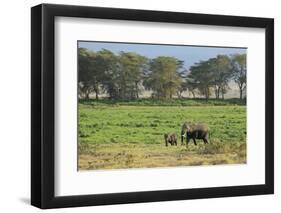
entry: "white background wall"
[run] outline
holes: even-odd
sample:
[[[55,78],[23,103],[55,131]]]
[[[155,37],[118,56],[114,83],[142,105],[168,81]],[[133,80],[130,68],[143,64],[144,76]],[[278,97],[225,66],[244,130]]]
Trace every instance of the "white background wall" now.
[[[25,1],[19,0],[1,1],[0,14],[1,29],[0,38],[0,92],[1,97],[0,112],[0,141],[1,145],[0,152],[0,166],[1,170],[0,181],[0,212],[39,212],[40,210],[29,205],[30,189],[30,7],[43,2],[34,0]],[[280,96],[281,86],[280,82],[281,78],[280,71],[281,65],[279,60],[281,51],[280,39],[281,35],[281,17],[279,1],[269,0],[262,1],[258,0],[235,0],[231,1],[221,0],[181,0],[160,1],[144,0],[135,1],[129,0],[82,0],[78,1],[72,0],[60,0],[54,1],[45,0],[44,3],[71,4],[77,4],[93,6],[118,7],[157,10],[218,14],[251,16],[270,17],[275,19],[275,110],[275,153],[275,195],[256,196],[229,198],[209,199],[186,201],[180,201],[108,206],[75,208],[51,210],[48,212],[124,212],[200,212],[236,212],[278,212],[281,200],[281,170],[280,165],[281,159],[280,130],[281,124],[280,113],[281,103]]]

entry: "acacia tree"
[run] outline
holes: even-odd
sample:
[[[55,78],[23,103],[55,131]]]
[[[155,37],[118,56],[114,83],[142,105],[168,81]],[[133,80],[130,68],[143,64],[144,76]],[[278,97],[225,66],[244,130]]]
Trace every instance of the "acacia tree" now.
[[[186,83],[186,87],[189,93],[191,93],[193,98],[196,98],[197,82],[196,84],[195,80],[188,77],[186,79],[185,85]]]
[[[182,82],[181,79],[179,72],[182,67],[182,62],[177,59],[173,57],[167,57],[161,56],[151,60],[150,65],[150,70],[144,83],[146,88],[148,89],[152,89],[154,93],[154,95],[158,98],[167,98],[171,99],[177,92]]]
[[[90,94],[93,90],[93,82],[92,75],[93,77],[92,62],[92,58],[96,57],[95,56],[95,53],[84,48],[79,48],[78,53],[78,63],[79,71],[78,80],[79,90],[79,94],[81,98],[89,99],[89,96]]]
[[[108,94],[111,99],[115,99],[119,97],[118,79],[119,75],[118,69],[119,67],[118,59],[116,55],[112,52],[106,49],[103,49],[97,53],[98,55],[96,58],[95,64],[100,71],[101,88]]]
[[[243,97],[243,91],[245,91],[246,87],[246,74],[247,70],[246,63],[246,54],[236,54],[231,57],[231,66],[233,78],[234,80],[237,84],[239,88],[240,94],[240,99],[244,98]]]
[[[208,62],[209,61],[202,61],[190,67],[190,71],[188,75],[189,82],[192,82],[196,87],[200,93],[204,96],[205,96],[205,99],[208,100],[211,94],[211,88],[214,84],[212,71],[211,73],[210,68],[210,66]]]
[[[184,63],[183,61],[179,61],[178,64],[178,70],[177,72],[180,78],[180,82],[181,80],[179,87],[177,89],[177,94],[178,98],[182,98],[182,93],[186,91],[188,89],[188,85],[186,80],[187,76],[186,77],[187,71],[184,67],[183,65]]]
[[[79,84],[80,92],[81,96],[88,100],[90,93],[94,92],[97,100],[99,99],[100,89],[104,87],[109,80],[112,82],[112,79],[108,79],[113,77],[114,72],[113,70],[114,66],[113,62],[115,62],[115,57],[113,53],[109,50],[103,49],[97,52],[92,51],[84,48],[79,48],[78,64],[79,68]]]
[[[91,58],[92,68],[91,66],[92,72],[92,81],[93,91],[95,92],[96,100],[98,100],[101,86],[105,78],[106,74],[105,72],[107,71],[109,63],[108,62],[107,55],[110,54],[110,51],[103,49],[102,50],[97,52],[94,57]]]
[[[147,59],[144,57],[135,53],[131,52],[121,52],[118,58],[119,66],[119,70],[118,68],[119,73],[117,82],[119,83],[120,93],[120,97],[123,99],[135,99],[139,98],[139,92],[140,94],[139,88],[143,78],[145,70],[147,69]]]
[[[219,55],[215,58],[212,58],[207,61],[208,64],[210,68],[209,68],[212,73],[213,77],[214,90],[215,92],[216,99],[219,99],[221,94],[222,99],[223,97],[224,99],[224,95],[227,91],[228,87],[228,83],[232,75],[229,56],[224,55]]]
[[[118,55],[116,55],[107,49],[103,49],[97,52],[82,48],[79,48],[79,59],[78,63],[79,69],[79,92],[80,96],[88,100],[90,93],[95,92],[96,98],[99,99],[100,89],[102,89],[108,94],[110,98],[115,99],[134,99],[139,97],[139,87],[143,78],[144,71],[147,67],[147,60],[146,58],[135,53],[128,53],[122,52]]]
[[[188,86],[185,80],[183,79],[180,80],[183,82],[181,82],[177,91],[177,94],[178,98],[182,98],[182,96],[183,92],[187,90],[188,88]]]

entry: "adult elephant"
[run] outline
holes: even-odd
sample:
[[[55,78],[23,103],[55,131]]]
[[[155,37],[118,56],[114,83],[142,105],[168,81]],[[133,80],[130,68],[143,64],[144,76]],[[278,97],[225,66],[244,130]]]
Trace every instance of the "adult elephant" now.
[[[181,145],[185,144],[184,143],[184,136],[186,139],[186,144],[187,146],[191,138],[196,146],[197,145],[196,140],[197,139],[201,139],[203,140],[205,144],[209,143],[209,132],[210,130],[207,124],[203,123],[190,124],[187,122],[186,122],[182,125],[181,134]]]

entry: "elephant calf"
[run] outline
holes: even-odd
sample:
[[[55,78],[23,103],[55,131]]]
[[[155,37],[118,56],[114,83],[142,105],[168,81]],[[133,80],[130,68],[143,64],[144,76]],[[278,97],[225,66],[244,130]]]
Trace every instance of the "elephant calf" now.
[[[175,133],[167,133],[169,134],[164,134],[165,144],[167,147],[168,145],[169,142],[172,146],[175,145],[177,146],[177,137]]]
[[[191,124],[185,122],[182,127],[181,134],[181,145],[183,145],[184,144],[183,139],[184,141],[184,137],[186,137],[186,144],[187,146],[189,142],[191,138],[196,146],[197,145],[196,140],[197,139],[201,139],[203,140],[205,144],[209,143],[209,129],[208,125],[203,123]]]

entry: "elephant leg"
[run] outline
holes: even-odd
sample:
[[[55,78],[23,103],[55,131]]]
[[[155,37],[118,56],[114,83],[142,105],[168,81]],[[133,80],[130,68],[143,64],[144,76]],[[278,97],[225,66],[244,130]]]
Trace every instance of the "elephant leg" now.
[[[187,147],[190,140],[190,138],[188,136],[186,139],[186,147]]]
[[[209,133],[207,133],[205,138],[208,144],[209,143],[210,143],[209,137]]]
[[[194,146],[195,145],[197,145],[195,138],[193,137]]]
[[[208,140],[205,138],[203,138],[204,143],[207,144],[208,144]]]

